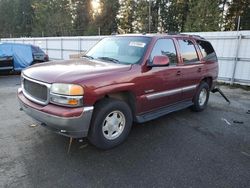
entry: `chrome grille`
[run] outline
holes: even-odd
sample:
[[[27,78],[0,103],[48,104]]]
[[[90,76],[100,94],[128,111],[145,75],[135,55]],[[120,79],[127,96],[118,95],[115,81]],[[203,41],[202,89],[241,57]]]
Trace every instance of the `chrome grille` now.
[[[23,84],[24,94],[26,94],[26,98],[27,97],[31,100],[33,99],[34,102],[37,102],[42,104],[47,102],[48,98],[48,88],[44,83],[44,85],[37,82],[33,81],[29,79],[23,78]]]

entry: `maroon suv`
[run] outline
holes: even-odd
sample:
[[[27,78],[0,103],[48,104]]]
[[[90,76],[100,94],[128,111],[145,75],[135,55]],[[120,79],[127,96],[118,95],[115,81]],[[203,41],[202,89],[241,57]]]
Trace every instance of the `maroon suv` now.
[[[89,141],[96,146],[103,149],[111,148],[123,142],[128,135],[133,122],[145,122],[184,108],[190,107],[195,111],[201,111],[206,107],[209,97],[209,92],[213,89],[218,73],[218,64],[216,54],[211,44],[203,38],[198,36],[182,35],[139,34],[137,35],[120,35],[104,38],[91,49],[79,60],[56,61],[32,66],[24,70],[21,77],[22,86],[18,91],[18,97],[21,107],[26,113],[46,127],[57,133],[73,138],[88,137]]]

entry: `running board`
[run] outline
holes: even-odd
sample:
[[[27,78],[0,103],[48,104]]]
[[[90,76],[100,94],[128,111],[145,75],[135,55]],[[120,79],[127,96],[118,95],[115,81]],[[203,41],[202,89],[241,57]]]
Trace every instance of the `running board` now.
[[[193,102],[191,101],[184,101],[186,102],[181,102],[171,105],[152,111],[136,116],[136,122],[141,123],[155,119],[165,115],[179,110],[184,109],[193,105]]]

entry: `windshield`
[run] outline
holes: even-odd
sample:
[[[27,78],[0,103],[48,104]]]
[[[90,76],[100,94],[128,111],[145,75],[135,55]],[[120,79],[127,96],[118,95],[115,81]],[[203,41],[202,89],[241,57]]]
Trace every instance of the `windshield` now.
[[[139,63],[143,56],[151,39],[148,37],[121,37],[115,36],[113,37],[105,38],[95,45],[85,56],[94,59],[99,59],[104,61],[108,61],[116,63],[129,64],[134,64]]]

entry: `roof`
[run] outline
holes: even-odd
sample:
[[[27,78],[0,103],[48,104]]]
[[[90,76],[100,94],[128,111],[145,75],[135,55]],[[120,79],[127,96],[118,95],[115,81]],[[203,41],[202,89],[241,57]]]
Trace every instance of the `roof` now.
[[[169,38],[169,36],[174,37],[188,37],[197,39],[201,39],[204,40],[204,38],[198,35],[192,35],[181,33],[143,33],[139,34],[119,34],[114,36],[127,36],[142,37],[142,36],[147,37],[152,37],[150,38],[156,37],[156,38],[168,36]]]

